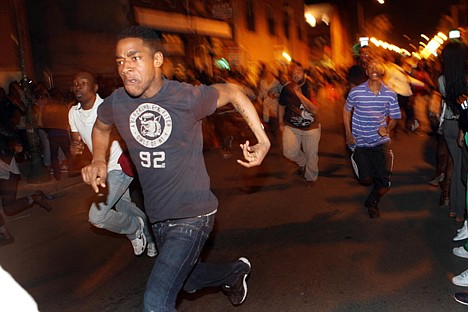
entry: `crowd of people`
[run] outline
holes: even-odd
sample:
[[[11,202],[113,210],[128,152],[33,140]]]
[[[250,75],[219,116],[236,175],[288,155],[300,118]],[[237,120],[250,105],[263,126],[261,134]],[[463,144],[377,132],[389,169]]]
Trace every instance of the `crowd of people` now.
[[[393,159],[390,137],[406,133],[426,133],[437,137],[437,163],[435,175],[428,183],[441,189],[440,206],[448,208],[448,216],[463,224],[454,240],[468,239],[467,210],[468,135],[468,111],[461,109],[468,93],[465,64],[467,51],[460,42],[447,43],[440,60],[416,60],[379,52],[368,46],[361,47],[353,67],[340,69],[317,67],[310,68],[296,61],[284,67],[260,64],[257,76],[249,77],[240,70],[214,69],[210,75],[206,69],[197,74],[191,69],[167,71],[158,33],[142,27],[131,27],[120,34],[116,45],[117,67],[121,82],[120,86],[100,86],[94,73],[81,69],[75,75],[69,92],[62,94],[39,83],[34,86],[33,99],[42,147],[43,164],[57,181],[65,168],[71,176],[81,169],[83,179],[98,195],[89,212],[89,223],[128,237],[135,255],[146,254],[156,259],[144,293],[144,311],[175,311],[176,297],[181,290],[191,293],[205,287],[220,286],[234,305],[243,304],[247,295],[247,279],[252,265],[245,256],[227,264],[210,264],[199,261],[200,253],[212,229],[217,209],[217,199],[211,191],[202,153],[203,149],[219,149],[223,158],[232,158],[232,143],[240,143],[243,158],[236,161],[247,168],[261,164],[272,143],[281,148],[284,157],[297,165],[297,172],[307,188],[313,188],[319,176],[320,110],[331,109],[329,103],[320,103],[317,93],[325,91],[330,102],[338,98],[337,88],[345,91],[340,113],[343,117],[344,139],[350,150],[350,163],[360,184],[372,188],[364,204],[371,219],[380,217],[379,201],[390,188]],[[15,162],[27,148],[28,141],[24,135],[25,94],[19,82],[13,82],[8,93],[0,89],[2,116],[1,126],[0,191],[3,209],[0,215],[0,240],[11,243],[12,237],[5,225],[3,212],[20,211],[37,205],[47,210],[51,209],[47,195],[39,190],[27,197],[16,199],[19,172]],[[134,178],[139,181],[144,199],[144,213],[132,200],[128,188]],[[468,270],[453,278],[453,284],[468,287]],[[453,250],[454,255],[468,259],[468,243]],[[468,293],[456,293],[455,300],[468,305]]]

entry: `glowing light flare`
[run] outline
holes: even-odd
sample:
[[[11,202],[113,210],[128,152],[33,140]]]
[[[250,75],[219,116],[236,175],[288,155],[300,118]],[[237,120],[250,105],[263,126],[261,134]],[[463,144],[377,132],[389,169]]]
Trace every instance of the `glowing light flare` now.
[[[323,14],[322,17],[322,22],[326,24],[328,26],[330,22],[330,18],[327,14]]]
[[[283,50],[282,55],[288,62],[291,62],[292,59],[290,55],[285,51],[284,52]]]
[[[419,53],[415,52],[414,51],[411,55],[411,56],[416,58],[420,60],[422,59],[422,58]]]
[[[427,41],[429,41],[429,37],[424,34],[419,35]]]
[[[436,52],[437,50],[441,45],[442,44],[433,38],[426,46],[421,52],[421,55],[423,58],[427,58],[432,54],[436,56],[437,55]],[[443,44],[443,41],[442,42]]]
[[[386,2],[383,0],[378,0],[376,1],[380,4],[384,4]]]
[[[229,62],[224,58],[220,58],[222,59],[218,59],[215,63],[217,67],[221,69],[225,69],[230,70]]]
[[[378,41],[375,37],[371,37],[370,39],[370,43],[371,41],[374,45],[379,46],[380,46],[379,39]]]
[[[440,47],[441,43],[436,40],[432,40],[427,44],[426,49],[430,50],[435,51]]]
[[[428,46],[424,43],[425,42],[420,41],[419,44],[424,47]]]
[[[441,46],[444,42],[444,40],[440,37],[436,35],[437,36],[434,36],[433,40],[437,41]]]
[[[387,50],[394,51],[397,53],[402,54],[409,56],[411,55],[411,53],[405,49],[403,49],[393,44],[391,44],[375,38],[376,37],[372,37],[368,40],[377,47],[381,47]]]
[[[439,33],[438,31],[437,36],[441,38],[445,41],[448,39],[446,35],[444,33],[440,32]]]
[[[317,23],[317,21],[315,17],[311,14],[310,13],[306,13],[305,16],[306,22],[312,27],[316,27]]]
[[[411,53],[405,49],[401,49],[401,53],[406,55],[409,56],[411,55]]]

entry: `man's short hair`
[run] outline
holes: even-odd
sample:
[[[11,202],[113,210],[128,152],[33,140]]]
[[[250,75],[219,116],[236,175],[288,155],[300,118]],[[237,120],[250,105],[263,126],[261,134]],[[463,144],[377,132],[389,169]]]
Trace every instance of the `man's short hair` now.
[[[144,44],[150,48],[153,53],[158,51],[162,51],[161,34],[157,31],[146,27],[138,26],[130,26],[122,31],[118,34],[117,39],[119,41],[123,39],[130,38],[138,38],[142,40]]]
[[[81,69],[81,70],[76,71],[75,76],[80,73],[84,73],[88,74],[91,78],[91,82],[94,84],[98,84],[97,78],[96,74],[95,74],[89,70],[85,69]]]

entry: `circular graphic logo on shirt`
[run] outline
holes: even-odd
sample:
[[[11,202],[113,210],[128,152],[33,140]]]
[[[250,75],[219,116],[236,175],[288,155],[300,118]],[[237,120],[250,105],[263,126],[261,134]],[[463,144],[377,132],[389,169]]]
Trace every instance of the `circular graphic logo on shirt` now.
[[[150,103],[141,104],[131,113],[129,118],[130,130],[136,141],[148,148],[154,148],[163,144],[170,136],[172,129],[172,119],[167,110],[156,104]]]

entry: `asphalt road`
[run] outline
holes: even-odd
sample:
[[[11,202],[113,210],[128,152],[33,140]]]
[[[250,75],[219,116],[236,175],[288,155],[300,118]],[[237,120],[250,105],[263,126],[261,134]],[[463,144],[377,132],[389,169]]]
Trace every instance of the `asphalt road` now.
[[[460,245],[450,241],[459,226],[447,217],[447,208],[438,208],[439,190],[426,184],[434,175],[435,139],[427,135],[398,133],[392,144],[395,156],[393,186],[381,202],[382,218],[370,220],[362,204],[369,190],[357,184],[353,176],[343,140],[340,113],[333,113],[334,104],[324,110],[319,166],[321,173],[317,184],[310,189],[294,174],[296,168],[282,157],[276,144],[262,166],[254,169],[245,169],[236,164],[235,159],[241,154],[235,146],[233,159],[224,159],[218,150],[206,151],[205,156],[214,191],[220,203],[216,226],[203,255],[204,260],[215,262],[231,261],[241,256],[248,257],[252,263],[248,298],[243,305],[234,308],[219,289],[208,289],[192,295],[180,294],[178,311],[252,311],[256,312],[279,311],[327,311],[340,312],[363,311],[464,311],[465,307],[455,302],[451,297],[454,292],[464,290],[450,282],[452,276],[468,268],[468,261],[452,255],[452,248]],[[66,187],[64,182],[55,187],[54,209],[49,213],[40,209],[32,209],[8,219],[8,225],[16,239],[15,243],[0,247],[0,262],[34,297],[42,311],[140,311],[145,283],[154,260],[146,256],[134,257],[128,239],[92,227],[87,222],[88,206],[94,195],[86,185],[76,184]]]

